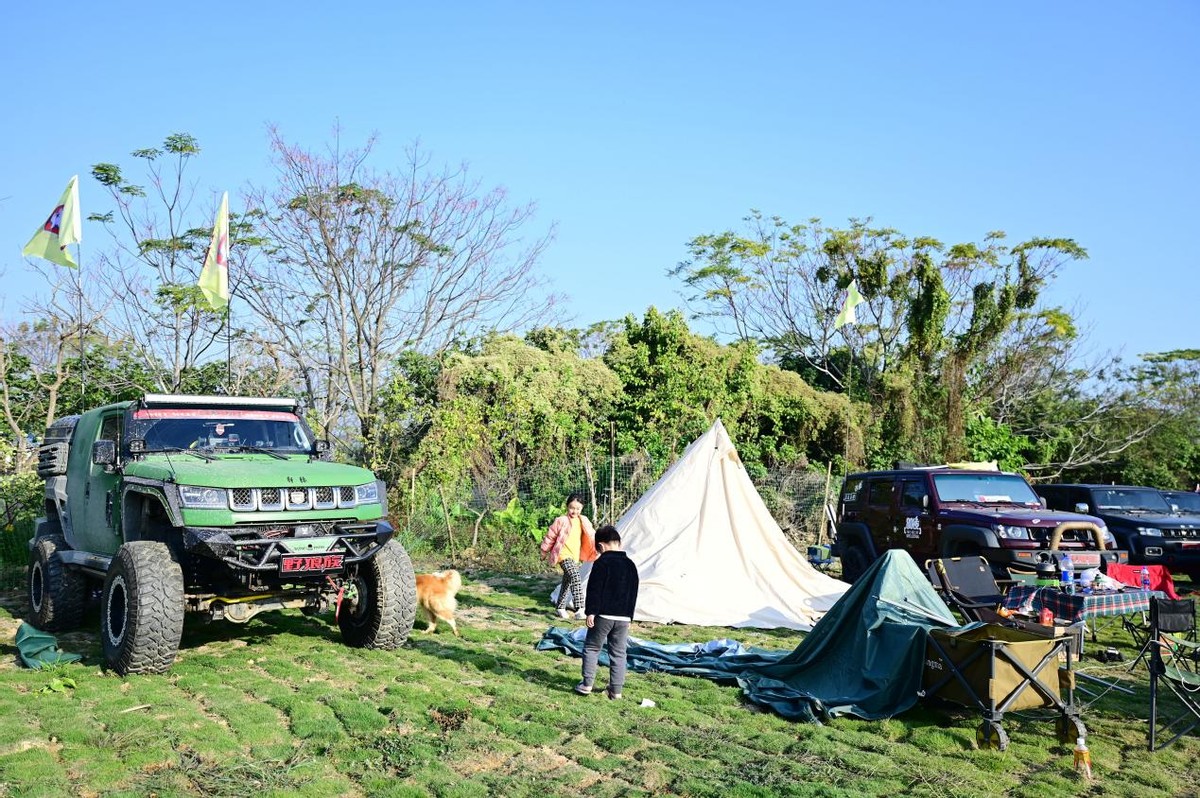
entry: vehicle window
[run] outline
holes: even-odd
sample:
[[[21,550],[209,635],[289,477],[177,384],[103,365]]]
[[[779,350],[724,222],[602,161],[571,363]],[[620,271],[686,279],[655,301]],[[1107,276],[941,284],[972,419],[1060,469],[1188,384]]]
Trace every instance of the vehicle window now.
[[[857,504],[862,500],[863,496],[862,489],[863,491],[864,480],[860,479],[847,480],[843,488],[842,497],[843,504]]]
[[[970,474],[943,473],[933,475],[934,485],[941,502],[957,502],[1036,505],[1040,504],[1037,495],[1023,478],[1014,474]]]
[[[902,507],[912,509],[924,509],[924,499],[927,494],[924,482],[920,481],[910,480],[902,483],[901,498],[901,503]]]
[[[869,493],[868,504],[872,506],[890,506],[893,487],[892,481],[875,481],[870,484]]]
[[[121,435],[123,416],[119,415],[112,415],[106,417],[102,420],[102,424],[99,439],[104,440],[110,440],[115,442],[117,451],[120,453],[122,444]]]
[[[145,438],[148,452],[178,449],[239,449],[245,447],[260,448],[285,453],[306,452],[313,446],[305,428],[294,414],[271,412],[223,412],[216,410],[201,411],[164,409],[155,411],[140,410],[134,414],[135,435]]]
[[[1094,496],[1097,508],[1101,510],[1138,511],[1161,513],[1170,513],[1170,508],[1166,501],[1158,491],[1146,489],[1127,489],[1105,488],[1094,491]]]
[[[1190,513],[1200,513],[1200,493],[1195,493],[1179,491],[1180,492],[1166,492],[1162,494],[1167,502],[1179,508],[1179,512]]]

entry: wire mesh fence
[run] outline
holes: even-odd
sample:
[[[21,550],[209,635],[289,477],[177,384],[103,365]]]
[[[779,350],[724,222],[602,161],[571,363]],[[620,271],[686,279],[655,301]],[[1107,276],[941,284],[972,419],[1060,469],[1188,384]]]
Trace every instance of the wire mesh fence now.
[[[431,484],[414,473],[406,484],[394,486],[391,513],[410,547],[432,553],[444,551],[452,557],[464,550],[515,553],[512,547],[525,545],[536,561],[535,544],[552,519],[563,512],[568,494],[580,495],[585,513],[596,526],[616,522],[655,483],[665,469],[655,468],[645,456],[630,455],[603,463],[582,462],[550,468],[509,471],[499,470],[475,475],[472,479],[459,485]],[[755,488],[790,542],[803,551],[806,546],[828,541],[829,530],[826,506],[831,505],[837,488],[825,473],[799,468],[779,468],[751,478]]]

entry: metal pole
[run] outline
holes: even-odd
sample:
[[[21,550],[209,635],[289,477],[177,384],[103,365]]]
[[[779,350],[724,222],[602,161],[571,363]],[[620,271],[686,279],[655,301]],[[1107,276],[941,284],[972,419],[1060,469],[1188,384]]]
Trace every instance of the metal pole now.
[[[615,437],[615,422],[610,421],[610,467],[609,514],[610,523],[615,524]]]
[[[83,268],[82,247],[80,242],[76,242],[78,262],[77,298],[78,316],[78,329],[80,356],[80,407],[79,412],[83,413],[87,409],[85,405],[86,401],[85,386],[85,352],[83,306]]]

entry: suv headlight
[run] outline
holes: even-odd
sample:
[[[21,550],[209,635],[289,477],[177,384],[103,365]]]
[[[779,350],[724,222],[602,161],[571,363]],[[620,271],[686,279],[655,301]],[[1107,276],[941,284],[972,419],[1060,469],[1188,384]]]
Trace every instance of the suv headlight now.
[[[1010,525],[1008,526],[997,524],[992,527],[994,533],[1001,539],[1021,539],[1026,540],[1030,539],[1030,531],[1027,527],[1014,526]]]
[[[378,482],[373,482],[355,487],[355,494],[356,504],[370,504],[379,502]]]
[[[1135,527],[1135,531],[1142,536],[1155,537],[1162,537],[1163,535],[1162,530],[1158,528],[1146,527]]]
[[[182,506],[189,508],[198,508],[217,509],[227,506],[227,498],[225,489],[207,487],[187,486],[182,485],[178,487]]]

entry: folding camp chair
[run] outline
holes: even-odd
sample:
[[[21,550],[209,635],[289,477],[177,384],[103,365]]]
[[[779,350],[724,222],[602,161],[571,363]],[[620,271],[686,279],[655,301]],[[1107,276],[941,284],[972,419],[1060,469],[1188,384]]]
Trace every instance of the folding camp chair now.
[[[1200,646],[1195,642],[1196,622],[1194,600],[1153,599],[1151,605],[1151,638],[1149,651],[1150,669],[1150,717],[1148,743],[1150,751],[1160,750],[1168,746],[1200,724]],[[1164,723],[1159,722],[1159,682],[1166,685],[1182,705],[1177,716]],[[1177,729],[1166,743],[1157,744],[1158,733],[1170,733],[1173,729]],[[1181,636],[1191,633],[1191,640]]]
[[[1150,608],[1144,625],[1127,619],[1125,625],[1138,647],[1138,652],[1128,670],[1133,671],[1140,662],[1149,658],[1156,638],[1155,628],[1171,633],[1175,638],[1192,643],[1197,643],[1197,632],[1195,623],[1188,624],[1185,618],[1192,617],[1193,613],[1189,606],[1195,604],[1193,599],[1162,599],[1156,598],[1151,600]],[[1167,618],[1160,617],[1165,613]]]
[[[824,572],[831,566],[834,560],[831,554],[831,547],[828,545],[807,546],[807,558],[809,563],[818,570]]]
[[[1003,593],[995,578],[990,565],[983,557],[964,557],[930,560],[926,562],[927,575],[935,589],[951,609],[957,610],[969,621],[995,622],[1002,617],[995,611],[1003,600]]]
[[[1119,615],[1122,626],[1132,639],[1138,653],[1131,664],[1129,670],[1134,670],[1139,663],[1147,657],[1152,639],[1149,612]],[[1151,565],[1146,567],[1150,581],[1150,589],[1162,592],[1170,599],[1179,599],[1169,568],[1161,565]],[[1129,587],[1141,587],[1141,566],[1133,566],[1110,563],[1106,565],[1106,574],[1111,578]],[[1194,632],[1189,639],[1195,639]]]

